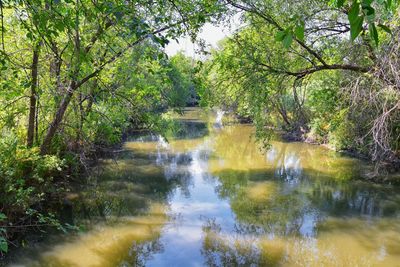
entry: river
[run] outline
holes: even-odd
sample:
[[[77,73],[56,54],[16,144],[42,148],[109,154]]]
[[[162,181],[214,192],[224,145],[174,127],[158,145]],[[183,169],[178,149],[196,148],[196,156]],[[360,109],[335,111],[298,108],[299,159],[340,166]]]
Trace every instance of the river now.
[[[170,132],[168,140],[156,135],[135,136],[125,143],[122,151],[113,158],[102,159],[83,190],[69,196],[73,205],[63,211],[63,219],[68,222],[82,227],[78,234],[54,235],[33,247],[23,249],[11,266],[57,266],[64,267],[87,266],[95,267],[112,266],[400,266],[400,189],[394,186],[372,184],[358,179],[368,165],[359,160],[341,155],[323,147],[296,142],[288,143],[274,140],[269,150],[264,154],[252,138],[253,126],[245,124],[221,125],[222,113],[216,114],[195,109],[187,109],[184,115],[177,118],[175,129]]]

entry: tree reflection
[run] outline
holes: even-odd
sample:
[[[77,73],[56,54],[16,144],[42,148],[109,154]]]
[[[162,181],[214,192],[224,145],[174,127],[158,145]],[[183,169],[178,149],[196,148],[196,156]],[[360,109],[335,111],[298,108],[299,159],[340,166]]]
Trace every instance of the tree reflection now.
[[[222,233],[221,226],[216,223],[215,220],[208,220],[203,227],[204,238],[201,252],[205,259],[205,265],[210,266],[280,266],[284,260],[286,254],[284,244],[281,242],[269,242],[271,243],[262,242],[255,236],[246,236],[242,235],[232,236]]]
[[[317,236],[317,225],[330,216],[342,217],[346,216],[357,217],[361,216],[378,217],[386,216],[393,217],[400,215],[400,203],[398,195],[392,187],[372,185],[353,179],[360,175],[360,170],[363,166],[362,162],[319,147],[301,143],[287,143],[274,141],[270,150],[264,156],[251,141],[252,127],[237,125],[230,127],[226,127],[215,139],[215,153],[219,158],[210,162],[212,171],[219,183],[215,190],[220,197],[229,200],[232,209],[237,219],[236,230],[238,234],[264,233],[282,236]]]
[[[118,265],[122,267],[135,266],[139,267],[146,266],[146,262],[151,259],[154,254],[163,251],[163,246],[158,239],[149,242],[139,243],[134,241],[133,245],[129,251],[129,255]]]

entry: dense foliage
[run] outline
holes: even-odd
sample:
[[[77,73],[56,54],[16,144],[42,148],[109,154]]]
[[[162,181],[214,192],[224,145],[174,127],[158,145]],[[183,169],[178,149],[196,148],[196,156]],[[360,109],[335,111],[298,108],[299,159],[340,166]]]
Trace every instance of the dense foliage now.
[[[135,1],[41,0],[6,0],[0,2],[0,202],[0,253],[8,251],[9,242],[30,227],[49,225],[63,228],[51,212],[53,206],[59,205],[72,177],[79,173],[97,151],[119,143],[128,130],[147,129],[160,132],[166,129],[161,113],[165,110],[200,104],[221,107],[236,112],[240,117],[252,120],[256,126],[258,138],[268,144],[271,129],[279,128],[294,137],[321,143],[329,143],[336,148],[360,152],[379,162],[398,163],[399,156],[400,116],[400,61],[398,0],[291,0],[287,1],[267,0],[175,0]],[[201,64],[179,53],[171,58],[166,57],[163,49],[168,42],[185,34],[195,38],[204,23],[227,21],[236,13],[241,14],[242,26]]]
[[[0,65],[1,69],[0,94],[0,253],[8,250],[7,240],[12,240],[28,228],[49,225],[59,226],[55,217],[51,212],[52,206],[59,206],[71,178],[82,170],[88,163],[88,159],[100,149],[120,143],[124,133],[132,129],[163,130],[161,112],[169,108],[179,108],[196,102],[194,62],[181,54],[168,58],[162,49],[170,39],[174,39],[185,33],[194,36],[217,7],[206,1],[50,1],[34,0],[30,1],[0,1],[1,25]]]
[[[327,143],[339,150],[347,150],[368,156],[378,163],[379,168],[385,163],[398,164],[400,139],[399,85],[398,42],[399,37],[397,1],[316,1],[312,0],[288,1],[262,0],[264,1],[228,1],[232,9],[242,11],[243,26],[231,37],[221,42],[219,49],[213,51],[210,60],[205,64],[208,77],[209,90],[204,94],[212,105],[222,106],[254,121],[257,128],[257,136],[262,140],[268,140],[270,136],[268,129],[281,129],[291,138],[320,143]]]

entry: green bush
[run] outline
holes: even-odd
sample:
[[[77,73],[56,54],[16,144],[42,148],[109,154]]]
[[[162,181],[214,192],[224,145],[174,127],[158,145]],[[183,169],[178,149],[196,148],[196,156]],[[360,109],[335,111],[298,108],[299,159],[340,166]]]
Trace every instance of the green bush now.
[[[25,218],[26,221],[35,222],[41,223],[37,220],[41,217],[46,216],[40,213],[40,205],[47,195],[55,192],[55,184],[53,183],[54,177],[60,176],[60,172],[64,166],[64,162],[56,156],[43,156],[39,155],[38,148],[29,149],[19,146],[17,137],[9,133],[0,140],[0,209],[3,213],[0,213],[0,251],[7,252],[7,238],[13,234],[8,232],[1,225],[6,225],[13,224],[17,222],[19,227],[23,227],[24,221],[20,218]]]
[[[343,109],[335,115],[331,121],[328,137],[330,144],[337,150],[351,149],[355,148],[355,144],[354,140],[357,140],[356,131],[354,123],[348,118],[348,109]]]
[[[6,238],[6,230],[5,228],[0,226],[0,254],[3,253],[7,253],[8,251],[8,244]],[[4,213],[0,213],[0,223],[3,223],[7,218]]]
[[[307,136],[315,142],[320,143],[326,143],[326,141],[329,131],[329,122],[328,122],[322,118],[317,118],[319,117],[312,119],[309,125],[310,129],[310,131]]]

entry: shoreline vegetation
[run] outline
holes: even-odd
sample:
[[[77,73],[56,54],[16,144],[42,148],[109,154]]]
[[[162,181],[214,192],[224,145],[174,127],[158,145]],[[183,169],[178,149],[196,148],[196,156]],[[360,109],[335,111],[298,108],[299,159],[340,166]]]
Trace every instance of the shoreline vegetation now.
[[[113,145],[98,147],[96,151],[91,151],[91,155],[86,157],[86,162],[80,166],[79,171],[77,171],[76,166],[64,166],[58,174],[60,176],[51,177],[55,187],[58,187],[58,193],[43,197],[44,202],[50,201],[50,205],[41,207],[47,212],[47,215],[39,215],[38,221],[33,220],[35,224],[21,224],[22,233],[15,232],[15,239],[8,240],[12,245],[11,250],[19,248],[18,243],[20,242],[26,246],[31,246],[41,242],[48,234],[46,232],[74,232],[79,231],[79,227],[67,224],[63,224],[57,217],[57,212],[60,208],[60,205],[72,205],[69,200],[68,196],[79,188],[84,187],[86,183],[86,179],[90,173],[92,168],[97,165],[100,158],[112,158],[117,154],[126,151],[121,147],[128,138],[143,133],[151,133],[151,129],[129,129],[121,135],[121,141]],[[328,145],[292,137],[287,132],[279,131],[276,134],[285,142],[303,142],[311,145],[322,146],[330,150],[332,150],[347,156],[366,161],[372,165],[372,161],[364,155],[361,155],[347,151],[338,151]],[[398,178],[390,179],[385,179],[389,174],[382,175],[378,176],[372,173],[370,177],[364,175],[363,177],[358,179],[374,183],[399,184]],[[228,124],[234,123],[245,124],[249,124],[254,125],[248,119],[244,120],[236,118],[233,122],[229,120]],[[2,258],[5,264],[14,258],[5,257],[5,253]],[[42,234],[31,235],[37,231],[43,231]],[[10,232],[13,227],[4,227]],[[74,172],[64,172],[74,168]],[[44,178],[50,179],[50,175]],[[28,236],[30,240],[24,240]],[[31,217],[37,214],[30,214]],[[19,228],[17,224],[15,229]]]
[[[327,145],[336,150],[367,157],[376,166],[369,180],[375,182],[389,182],[379,174],[398,172],[400,167],[400,36],[398,0],[367,1],[353,0],[322,1],[308,0],[282,2],[275,0],[239,1],[162,1],[62,1],[0,1],[0,259],[11,249],[23,245],[25,232],[50,227],[63,231],[76,230],[76,226],[61,223],[56,208],[63,204],[63,195],[71,189],[71,182],[85,183],[85,172],[94,158],[118,145],[131,130],[148,130],[161,135],[177,129],[170,114],[163,114],[167,110],[181,111],[185,106],[217,107],[237,115],[240,121],[253,124],[256,130],[255,139],[267,149],[275,130],[282,132],[288,138]],[[222,40],[216,48],[208,48],[201,40],[199,52],[205,57],[199,60],[185,56],[183,51],[168,57],[164,47],[171,41],[189,35],[194,41],[206,23],[218,25],[230,24],[237,13],[244,24],[230,36]]]
[[[321,146],[330,150],[341,154],[347,156],[364,161],[371,166],[371,170],[365,172],[363,176],[359,178],[369,182],[381,184],[389,184],[400,185],[400,175],[399,173],[400,167],[397,163],[389,162],[384,163],[382,162],[377,165],[368,154],[352,149],[338,149],[333,145],[326,142],[322,142],[317,140],[313,138],[308,135],[310,132],[305,133],[304,135],[299,135],[297,131],[297,133],[290,132],[280,129],[271,128],[267,130],[273,132],[272,136],[274,135],[278,135],[280,139],[286,142],[300,142],[312,145]],[[253,124],[252,120],[249,118],[244,118],[236,114],[235,119],[238,123]]]

